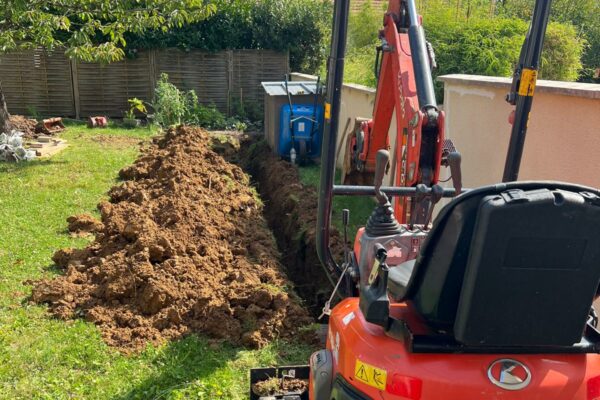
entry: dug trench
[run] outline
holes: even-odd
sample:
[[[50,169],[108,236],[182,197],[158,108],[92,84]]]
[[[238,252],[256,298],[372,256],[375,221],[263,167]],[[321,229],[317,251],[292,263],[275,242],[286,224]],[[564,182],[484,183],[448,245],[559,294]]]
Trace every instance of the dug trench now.
[[[64,271],[54,279],[33,281],[32,302],[48,304],[51,315],[63,319],[82,318],[98,326],[105,341],[125,352],[139,351],[149,343],[158,344],[193,333],[250,347],[261,347],[276,338],[305,337],[313,342],[315,337],[308,327],[314,321],[331,289],[316,257],[316,191],[301,184],[295,168],[271,155],[264,143],[245,143],[240,147],[236,140],[222,140],[196,128],[180,127],[155,140],[132,165],[119,172],[123,182],[109,190],[109,200],[98,204],[101,220],[96,220],[87,214],[68,218],[69,231],[76,235],[94,234],[94,242],[82,249],[60,249],[53,255],[53,262]],[[252,186],[249,176],[240,166],[251,174],[263,200]],[[339,235],[333,234],[334,249],[340,249]]]
[[[301,183],[298,168],[280,158],[272,153],[267,143],[263,140],[251,139],[242,143],[238,162],[250,175],[265,205],[264,215],[275,236],[281,255],[281,259],[288,275],[293,280],[296,291],[303,300],[311,315],[316,318],[322,313],[322,308],[332,292],[332,287],[317,255],[317,238],[316,238],[318,198],[316,189]],[[343,240],[336,228],[332,227],[330,241],[332,252],[340,260],[343,256]]]

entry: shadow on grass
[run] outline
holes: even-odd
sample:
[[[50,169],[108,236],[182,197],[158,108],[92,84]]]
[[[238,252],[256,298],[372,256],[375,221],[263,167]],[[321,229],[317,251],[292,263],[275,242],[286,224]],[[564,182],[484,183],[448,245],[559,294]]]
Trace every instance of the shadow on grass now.
[[[227,364],[236,358],[240,349],[226,344],[211,346],[207,340],[196,336],[190,336],[183,339],[169,344],[159,349],[149,349],[144,354],[152,365],[154,370],[149,377],[124,394],[113,398],[113,400],[161,399],[174,398],[212,399],[230,398],[224,385],[231,384],[231,372],[227,370]]]
[[[150,349],[143,354],[155,369],[147,378],[124,394],[113,398],[112,400],[206,399],[247,399],[249,394],[249,370],[254,367],[279,365],[306,364],[309,356],[314,349],[310,346],[296,343],[276,342],[262,350],[251,351],[225,343],[212,344],[202,337],[192,335],[180,340],[169,344],[159,349]]]
[[[7,162],[0,163],[0,173],[10,173],[20,171],[29,170],[42,167],[46,167],[52,165],[61,165],[68,164],[68,161],[49,159],[35,159],[37,160],[6,163]]]

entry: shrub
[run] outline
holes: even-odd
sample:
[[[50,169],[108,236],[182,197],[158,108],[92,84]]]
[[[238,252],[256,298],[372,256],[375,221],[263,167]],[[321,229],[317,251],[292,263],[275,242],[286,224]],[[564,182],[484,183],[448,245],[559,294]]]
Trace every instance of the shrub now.
[[[596,0],[554,0],[552,6],[550,17],[553,21],[566,24],[568,26],[573,26],[574,30],[569,32],[566,36],[569,40],[573,32],[585,41],[585,46],[581,49],[582,55],[581,59],[582,67],[579,73],[579,80],[586,81],[592,81],[593,70],[600,67],[600,1]],[[533,10],[534,0],[513,0],[505,2],[503,6],[498,8],[498,13],[507,17],[529,19]],[[549,33],[561,36],[550,24]],[[563,74],[573,76],[573,70],[563,69]],[[581,40],[575,47],[576,53],[580,51]],[[573,59],[576,54],[568,54],[567,58]],[[547,40],[556,40],[552,37],[547,37]],[[557,57],[561,54],[557,53]]]
[[[194,48],[209,51],[217,51],[229,49],[270,49],[283,52],[289,51],[292,70],[314,73],[325,58],[332,11],[331,1],[327,0],[211,0],[217,7],[217,11],[204,21],[165,32],[158,30],[141,35],[130,35],[128,39],[129,47],[142,49],[174,47],[188,49]]]
[[[361,84],[373,88],[377,86],[377,80],[374,72],[375,54],[376,56],[375,45],[350,50],[346,56],[346,62],[344,70],[344,78],[346,82]]]
[[[488,1],[463,2],[457,9],[456,3],[445,0],[430,0],[421,2],[427,39],[433,44],[439,68],[433,75],[459,73],[510,77],[518,60],[522,44],[528,28],[528,22],[517,18],[496,17]],[[368,43],[368,37],[376,38],[383,13],[368,4],[350,20],[349,37],[349,48],[346,67],[346,81],[371,86],[376,85],[373,69],[375,54],[375,41]],[[571,24],[553,22],[549,25],[544,48],[540,77],[544,79],[563,80],[576,80],[581,68],[581,58],[585,44]],[[436,91],[440,100],[442,95],[441,83],[436,83]]]
[[[351,14],[349,21],[348,36],[348,45],[350,49],[355,49],[364,48],[368,46],[374,46],[378,44],[378,34],[383,26],[383,18],[384,14],[383,10],[373,6],[372,2],[369,0],[363,4],[358,12]]]
[[[155,90],[154,98],[152,104],[154,111],[154,120],[159,126],[166,127],[181,124],[188,111],[188,100],[184,94],[174,85],[169,82],[167,74],[163,73],[157,83]]]
[[[578,37],[575,29],[572,25],[554,22],[549,24],[546,34],[544,46],[542,53],[542,59],[540,73],[542,79],[573,81],[578,79],[582,66],[581,62],[585,44],[584,40]]]
[[[227,129],[245,130],[248,125],[235,117],[228,118],[222,113],[217,108],[214,104],[204,105],[200,104],[197,94],[194,90],[183,92],[170,82],[167,74],[162,74],[157,84],[154,99],[152,105],[154,109],[154,122],[164,128],[180,124],[195,125],[210,129],[222,130]]]

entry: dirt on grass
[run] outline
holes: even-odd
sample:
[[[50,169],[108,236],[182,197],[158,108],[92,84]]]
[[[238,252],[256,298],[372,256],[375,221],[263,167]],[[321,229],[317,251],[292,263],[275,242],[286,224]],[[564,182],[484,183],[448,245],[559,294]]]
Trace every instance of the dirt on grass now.
[[[272,378],[267,380],[259,382],[253,385],[252,389],[255,394],[266,397],[278,395],[282,395],[294,393],[304,393],[308,388],[309,384],[307,380],[303,380],[290,378],[284,379],[276,378]]]
[[[289,283],[278,260],[279,255],[272,235],[262,215],[262,205],[250,185],[248,176],[238,167],[226,161],[211,149],[210,137],[200,129],[182,127],[168,132],[165,137],[157,141],[131,166],[120,171],[120,176],[127,181],[110,190],[110,201],[99,204],[102,225],[93,243],[83,249],[65,249],[57,251],[52,260],[66,272],[55,279],[33,282],[32,300],[38,303],[47,303],[55,316],[66,319],[81,317],[98,325],[106,342],[125,351],[140,350],[149,342],[158,343],[194,332],[252,347],[260,347],[277,337],[289,337],[312,320],[291,291],[287,290]]]
[[[130,146],[138,144],[142,145],[144,143],[138,138],[120,135],[108,135],[100,135],[94,136],[90,139],[93,141],[107,147],[121,147]]]
[[[36,131],[37,121],[34,119],[30,119],[26,117],[19,115],[11,115],[9,122],[12,129],[24,133],[24,137],[29,139],[33,138],[37,136]]]
[[[243,144],[242,163],[253,178],[263,200],[266,204],[265,215],[275,236],[282,254],[282,260],[288,274],[294,282],[297,292],[304,300],[311,314],[316,317],[320,316],[324,304],[331,294],[332,287],[318,258],[317,252],[316,227],[318,210],[318,195],[316,189],[301,183],[297,168],[273,154],[265,141],[259,141],[252,144]],[[338,261],[343,259],[343,239],[337,230],[331,227],[330,248]]]
[[[82,214],[78,215],[71,216],[67,218],[68,226],[68,230],[72,235],[77,236],[86,236],[91,234],[95,234],[102,231],[103,226],[102,222],[98,220],[94,217],[88,214]]]

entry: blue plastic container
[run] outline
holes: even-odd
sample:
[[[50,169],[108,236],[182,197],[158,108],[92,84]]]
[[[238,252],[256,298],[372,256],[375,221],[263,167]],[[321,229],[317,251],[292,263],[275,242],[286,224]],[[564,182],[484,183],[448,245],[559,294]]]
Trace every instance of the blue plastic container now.
[[[292,127],[294,136],[294,146],[298,157],[301,157],[301,142],[305,141],[306,157],[313,158],[320,156],[323,127],[323,107],[318,105],[315,113],[315,107],[312,103],[311,105],[293,105],[293,115],[290,111],[290,105],[282,105],[280,115],[280,125],[279,138],[277,152],[281,157],[289,158],[292,145]]]

